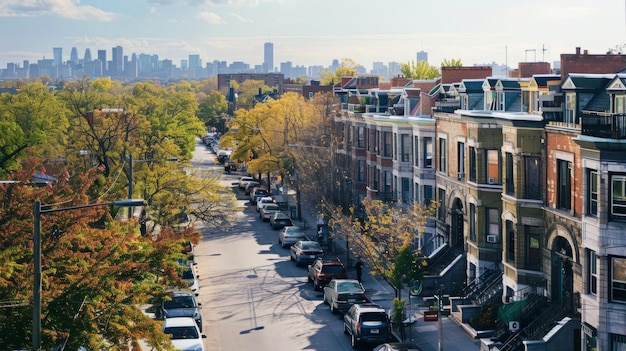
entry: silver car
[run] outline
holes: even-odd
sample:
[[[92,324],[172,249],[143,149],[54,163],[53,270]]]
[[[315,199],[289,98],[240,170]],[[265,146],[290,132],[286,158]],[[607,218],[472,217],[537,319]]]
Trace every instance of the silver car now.
[[[305,235],[304,231],[301,227],[293,226],[285,227],[279,232],[278,237],[279,244],[283,247],[287,247],[292,245],[301,240],[309,240],[307,236]]]
[[[342,314],[346,313],[351,306],[355,304],[361,304],[370,302],[365,293],[365,289],[359,281],[354,279],[332,279],[324,289],[324,303],[329,304],[332,313],[336,313],[338,312]]]

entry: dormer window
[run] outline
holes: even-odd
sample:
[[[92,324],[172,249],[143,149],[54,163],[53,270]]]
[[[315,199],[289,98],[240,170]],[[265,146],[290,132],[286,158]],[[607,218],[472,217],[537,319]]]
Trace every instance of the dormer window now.
[[[615,95],[614,100],[613,112],[616,114],[626,114],[626,95]]]

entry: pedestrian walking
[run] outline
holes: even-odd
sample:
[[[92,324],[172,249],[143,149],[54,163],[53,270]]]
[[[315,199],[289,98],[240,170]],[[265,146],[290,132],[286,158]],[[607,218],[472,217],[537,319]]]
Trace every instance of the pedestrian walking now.
[[[362,282],[362,274],[363,264],[361,260],[358,260],[355,265],[357,279],[361,284]]]

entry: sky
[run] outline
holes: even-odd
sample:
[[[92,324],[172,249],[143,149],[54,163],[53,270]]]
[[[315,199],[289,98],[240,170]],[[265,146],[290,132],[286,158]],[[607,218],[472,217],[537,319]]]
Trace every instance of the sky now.
[[[591,54],[605,54],[608,50],[626,51],[626,0],[457,0],[435,1],[412,0],[84,0],[0,0],[0,68],[5,68],[7,63],[19,63],[53,57],[53,47],[63,47],[63,60],[67,62],[72,47],[76,47],[81,60],[87,47],[95,58],[98,50],[106,49],[110,60],[112,46],[122,46],[124,55],[135,53],[156,54],[160,60],[171,59],[177,66],[191,54],[199,54],[204,64],[216,60],[229,62],[242,61],[253,66],[262,64],[264,42],[274,43],[274,67],[290,60],[293,66],[330,65],[334,59],[348,58],[370,70],[373,62],[408,62],[415,60],[418,51],[428,52],[428,64],[438,67],[444,59],[458,59],[466,66],[495,63],[517,68],[518,62],[558,62],[562,53],[574,54],[577,46]]]

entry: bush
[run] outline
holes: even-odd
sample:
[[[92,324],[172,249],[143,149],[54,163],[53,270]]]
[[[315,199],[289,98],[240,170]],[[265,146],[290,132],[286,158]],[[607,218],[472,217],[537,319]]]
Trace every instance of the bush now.
[[[392,304],[392,322],[396,325],[401,325],[402,323],[405,318],[405,306],[406,302],[403,300],[396,298],[394,298]]]
[[[472,318],[468,322],[470,326],[476,330],[489,330],[496,329],[496,321],[501,304],[500,302],[496,302],[489,305],[479,313],[476,317]]]

